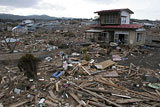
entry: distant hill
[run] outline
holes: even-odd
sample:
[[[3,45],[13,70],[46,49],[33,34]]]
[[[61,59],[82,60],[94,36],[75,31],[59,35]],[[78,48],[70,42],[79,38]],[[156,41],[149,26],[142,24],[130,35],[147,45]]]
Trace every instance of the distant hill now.
[[[52,17],[47,15],[31,15],[29,16],[25,16],[29,19],[38,19],[51,20],[56,19],[56,17]]]
[[[53,17],[45,15],[37,15],[23,16],[18,15],[6,14],[1,14],[0,12],[0,19],[5,19],[18,20],[30,19],[43,20],[53,20],[57,18],[55,17]]]

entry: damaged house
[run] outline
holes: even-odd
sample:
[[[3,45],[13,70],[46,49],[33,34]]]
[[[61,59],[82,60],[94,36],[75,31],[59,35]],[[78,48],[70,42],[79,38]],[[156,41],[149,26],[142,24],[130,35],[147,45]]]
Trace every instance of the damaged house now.
[[[119,43],[126,45],[143,45],[145,42],[145,34],[146,36],[145,30],[141,24],[130,24],[130,17],[134,12],[127,8],[128,9],[123,9],[105,10],[94,12],[99,15],[99,17],[98,24],[94,25],[91,27],[92,29],[86,31],[87,35],[89,35],[93,40],[98,42],[99,41],[108,43],[112,42]]]

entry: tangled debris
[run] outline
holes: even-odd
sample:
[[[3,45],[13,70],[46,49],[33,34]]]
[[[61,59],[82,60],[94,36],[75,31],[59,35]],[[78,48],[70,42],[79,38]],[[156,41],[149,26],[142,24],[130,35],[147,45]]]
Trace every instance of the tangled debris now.
[[[37,72],[30,71],[36,73],[37,77],[37,81],[32,79],[28,80],[24,73],[19,71],[18,67],[6,66],[1,69],[1,74],[0,78],[1,82],[0,87],[1,88],[0,95],[1,102],[5,106],[13,107],[24,106],[36,106],[43,107],[41,106],[56,107],[72,107],[81,106],[98,107],[113,106],[117,107],[138,106],[149,106],[158,107],[160,100],[160,89],[159,85],[160,79],[160,69],[152,70],[144,68],[137,66],[132,63],[128,66],[120,65],[118,61],[125,61],[124,58],[129,54],[135,54],[130,56],[134,57],[137,55],[141,54],[139,50],[137,51],[130,51],[130,53],[126,54],[125,51],[121,51],[125,57],[118,53],[118,59],[120,56],[122,60],[115,60],[118,62],[115,62],[110,59],[104,60],[104,56],[99,53],[103,49],[99,48],[93,48],[99,50],[98,53],[95,53],[91,50],[86,50],[85,53],[87,53],[91,56],[91,60],[83,60],[83,54],[74,52],[73,54],[69,55],[62,51],[54,57],[44,58],[39,64],[37,68]],[[117,49],[114,53],[114,49],[110,54],[112,59],[112,55],[117,55]],[[94,55],[95,59],[92,59]]]

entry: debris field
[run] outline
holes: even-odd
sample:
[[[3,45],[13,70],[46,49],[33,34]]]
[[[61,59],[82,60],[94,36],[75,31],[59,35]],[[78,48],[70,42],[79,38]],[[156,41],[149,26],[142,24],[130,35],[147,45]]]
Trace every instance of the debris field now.
[[[64,50],[57,49],[55,53],[51,50],[51,55],[46,57],[41,58],[41,60],[37,68],[37,79],[27,78],[24,72],[20,72],[16,64],[8,64],[10,65],[1,64],[0,73],[0,89],[1,87],[0,96],[0,104],[5,107],[71,107],[135,107],[158,107],[160,104],[160,66],[158,61],[160,57],[156,54],[159,49],[147,48],[135,48],[129,49],[123,48],[119,49],[111,47],[111,51],[107,48],[108,49],[101,48],[99,44],[92,44],[86,47],[82,47],[82,46],[74,51],[70,49],[62,49]],[[152,64],[152,57],[156,55],[157,59]],[[148,62],[144,60],[147,58]],[[143,58],[139,57],[143,56]],[[155,66],[148,66],[153,65]]]

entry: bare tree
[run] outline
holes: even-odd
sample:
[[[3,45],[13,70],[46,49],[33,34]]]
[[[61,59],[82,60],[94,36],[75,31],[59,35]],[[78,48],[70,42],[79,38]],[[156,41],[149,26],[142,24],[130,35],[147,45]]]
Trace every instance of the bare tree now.
[[[18,40],[17,37],[19,35],[15,32],[3,31],[1,35],[1,40],[3,41],[1,41],[4,47],[5,46],[9,51],[9,53],[13,53],[17,45]]]

